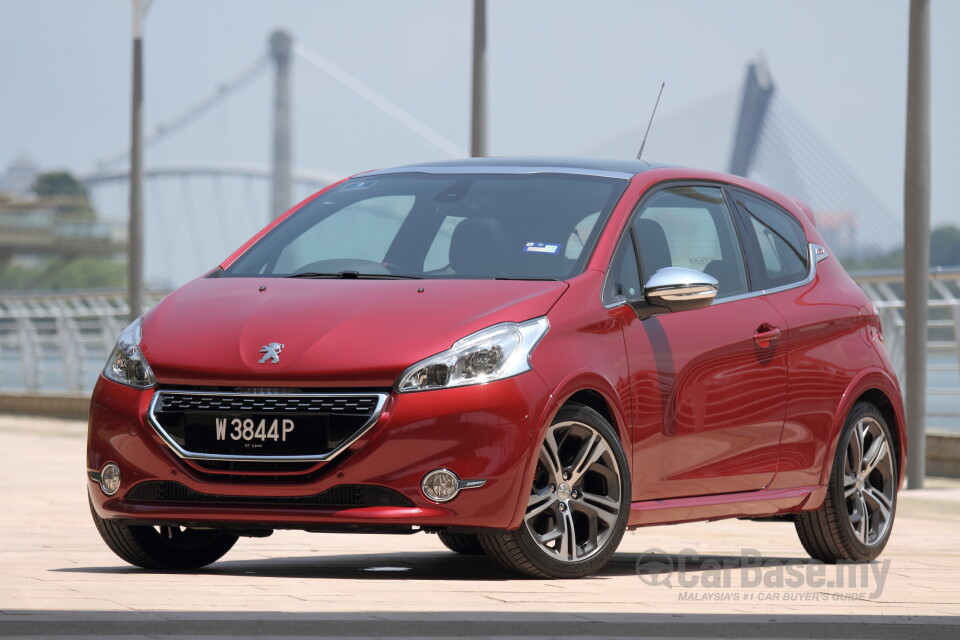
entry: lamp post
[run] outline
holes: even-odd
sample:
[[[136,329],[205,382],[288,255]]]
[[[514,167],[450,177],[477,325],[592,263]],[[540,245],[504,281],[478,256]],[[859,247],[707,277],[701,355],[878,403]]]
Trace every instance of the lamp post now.
[[[473,39],[472,78],[471,152],[471,157],[483,157],[487,155],[487,116],[486,93],[486,0],[474,0]]]
[[[906,375],[906,413],[908,445],[907,472],[908,488],[923,489],[925,474],[926,365],[928,334],[928,284],[930,241],[930,103],[929,0],[910,0],[908,59],[906,138],[904,189],[904,232]]]
[[[133,13],[131,135],[129,178],[128,279],[128,302],[131,321],[143,314],[144,242],[143,199],[143,184],[144,180],[142,132],[143,82],[143,22],[152,0],[133,0]]]

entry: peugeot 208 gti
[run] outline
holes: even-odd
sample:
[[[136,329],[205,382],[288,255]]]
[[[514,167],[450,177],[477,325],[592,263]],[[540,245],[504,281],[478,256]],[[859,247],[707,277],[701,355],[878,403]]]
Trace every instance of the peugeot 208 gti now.
[[[792,519],[807,552],[825,562],[870,560],[880,553],[890,536],[906,454],[900,390],[884,349],[877,311],[830,253],[805,205],[740,177],[628,161],[478,159],[395,168],[360,174],[324,189],[274,222],[209,273],[179,288],[123,331],[94,391],[89,422],[88,487],[93,518],[108,547],[128,563],[148,568],[196,568],[218,560],[242,536],[264,536],[279,528],[331,532],[433,532],[456,553],[485,553],[518,574],[541,577],[578,577],[597,571],[611,557],[628,527],[732,517]]]

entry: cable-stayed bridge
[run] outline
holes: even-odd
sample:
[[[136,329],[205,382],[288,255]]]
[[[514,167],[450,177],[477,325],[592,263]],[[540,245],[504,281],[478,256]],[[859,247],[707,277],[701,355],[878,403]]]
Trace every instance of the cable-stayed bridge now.
[[[885,251],[900,245],[903,238],[902,217],[881,202],[856,173],[831,147],[778,89],[763,61],[758,59],[748,66],[743,84],[703,100],[654,122],[643,156],[657,161],[742,175],[806,202],[815,211],[818,227],[835,255],[842,258]],[[602,157],[632,157],[642,139],[646,121],[586,150],[587,155]]]
[[[147,160],[145,168],[146,278],[152,289],[170,289],[210,269],[279,213],[318,189],[349,174],[345,170],[303,169],[292,166],[293,89],[289,82],[289,62],[296,60],[313,74],[303,74],[304,82],[316,81],[318,75],[329,80],[369,107],[367,114],[374,112],[421,148],[427,157],[462,157],[468,154],[459,146],[339,66],[303,45],[292,42],[284,32],[273,33],[270,49],[247,64],[177,114],[157,124],[145,138]],[[203,163],[194,157],[172,161],[160,159],[171,140],[208,136],[202,129],[222,128],[222,113],[232,101],[251,100],[250,87],[261,86],[273,70],[272,164],[217,160]],[[122,220],[128,208],[128,174],[129,148],[123,146],[94,161],[80,177],[88,189],[96,209],[106,218]],[[249,135],[254,131],[270,129],[270,121],[242,124],[242,132],[227,132],[226,137]]]
[[[334,166],[316,170],[294,166],[291,149],[293,92],[286,66],[292,59],[304,68],[303,82],[329,81],[369,108],[356,118],[373,116],[385,121],[419,149],[420,159],[462,157],[467,153],[452,141],[346,71],[310,49],[287,40],[288,50],[277,52],[276,42],[287,36],[273,34],[269,50],[243,66],[178,113],[156,125],[145,139],[146,276],[151,290],[163,292],[209,270],[286,207],[349,173]],[[761,60],[749,65],[744,83],[673,113],[664,114],[655,121],[643,155],[657,161],[745,175],[805,201],[815,210],[820,228],[837,257],[890,249],[902,242],[901,218],[884,206],[779,91]],[[123,294],[106,294],[6,296],[0,302],[0,389],[7,391],[88,393],[128,312]],[[956,424],[960,377],[960,271],[932,275],[930,400],[930,424]],[[96,236],[119,251],[126,245],[116,237],[127,217],[129,149],[124,145],[95,161],[80,175],[103,219]],[[896,274],[863,278],[861,284],[881,308],[893,357],[903,377],[902,294]],[[230,155],[206,163],[196,156],[213,127],[222,139],[260,136],[273,151],[272,163],[246,162]],[[647,122],[644,115],[633,128],[570,155],[633,158]],[[243,122],[239,131],[228,130],[226,113],[233,103],[265,98],[261,93],[270,93],[273,116],[257,123]],[[69,242],[70,229],[51,221],[48,231],[51,251]],[[15,243],[15,232],[0,218],[0,232]],[[75,233],[92,234],[93,225]],[[33,242],[44,229],[33,228]],[[370,169],[379,161],[372,152]],[[345,125],[362,128],[356,121]]]
[[[284,208],[348,173],[341,167],[310,169],[293,166],[291,147],[293,89],[281,81],[286,63],[273,47],[238,70],[179,113],[157,124],[146,138],[146,277],[153,289],[172,288],[208,270]],[[809,203],[817,213],[818,226],[839,258],[890,249],[902,240],[900,217],[889,210],[780,93],[761,60],[749,65],[745,83],[655,121],[644,156],[657,161],[746,175]],[[222,160],[202,162],[196,157],[183,157],[182,143],[209,136],[209,128],[223,128],[221,113],[234,101],[252,101],[251,86],[262,87],[273,70],[273,162],[261,164]],[[346,93],[369,107],[363,114],[386,122],[421,149],[421,159],[456,157],[467,155],[461,147],[343,69],[301,44],[289,42],[288,58],[304,67],[301,82],[332,81]],[[95,206],[105,218],[123,222],[128,207],[127,174],[128,148],[122,146],[93,163],[81,176],[91,193]],[[644,128],[639,124],[588,149],[572,150],[570,155],[633,157]],[[270,131],[269,122],[242,124],[243,131],[220,133],[224,138]],[[169,160],[171,140],[181,142],[179,158]],[[382,161],[371,151],[370,169]],[[363,130],[361,122],[343,123]],[[186,153],[198,153],[188,145]]]

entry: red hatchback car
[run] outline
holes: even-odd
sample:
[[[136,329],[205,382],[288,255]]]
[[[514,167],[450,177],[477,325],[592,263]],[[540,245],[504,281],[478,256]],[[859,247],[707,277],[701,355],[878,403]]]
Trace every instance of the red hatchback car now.
[[[176,290],[122,333],[92,396],[87,461],[92,516],[107,545],[125,561],[147,568],[196,568],[218,560],[242,536],[264,536],[279,528],[329,532],[435,533],[454,552],[487,554],[520,575],[577,578],[597,571],[612,556],[626,528],[729,517],[791,519],[807,552],[825,562],[871,560],[889,540],[907,445],[900,391],[884,348],[877,311],[824,245],[809,209],[797,201],[738,177],[631,161],[532,159],[474,159],[373,171],[344,180],[313,196],[270,225],[210,273]]]

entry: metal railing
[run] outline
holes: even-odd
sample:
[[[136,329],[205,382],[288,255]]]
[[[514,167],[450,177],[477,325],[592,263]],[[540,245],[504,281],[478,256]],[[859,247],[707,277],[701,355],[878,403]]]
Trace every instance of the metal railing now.
[[[0,297],[0,393],[89,393],[117,337],[127,323],[129,311],[125,295],[119,292],[6,296]],[[956,430],[960,427],[960,269],[932,271],[930,277],[928,379],[928,427]],[[884,329],[884,339],[893,364],[902,383],[905,377],[904,314],[902,275],[897,272],[853,273],[854,279],[872,299],[880,314]],[[162,296],[155,293],[147,302],[151,306]]]
[[[960,430],[960,268],[939,269],[931,270],[929,277],[927,386],[927,427]],[[902,387],[906,377],[906,358],[903,275],[901,271],[876,271],[850,274],[873,301],[879,312],[884,330],[884,341]]]
[[[125,295],[117,292],[95,294],[64,294],[6,295],[0,298],[0,393],[64,393],[85,394],[91,391],[119,333],[127,325],[129,310]],[[159,296],[153,296],[151,302],[155,303]]]

